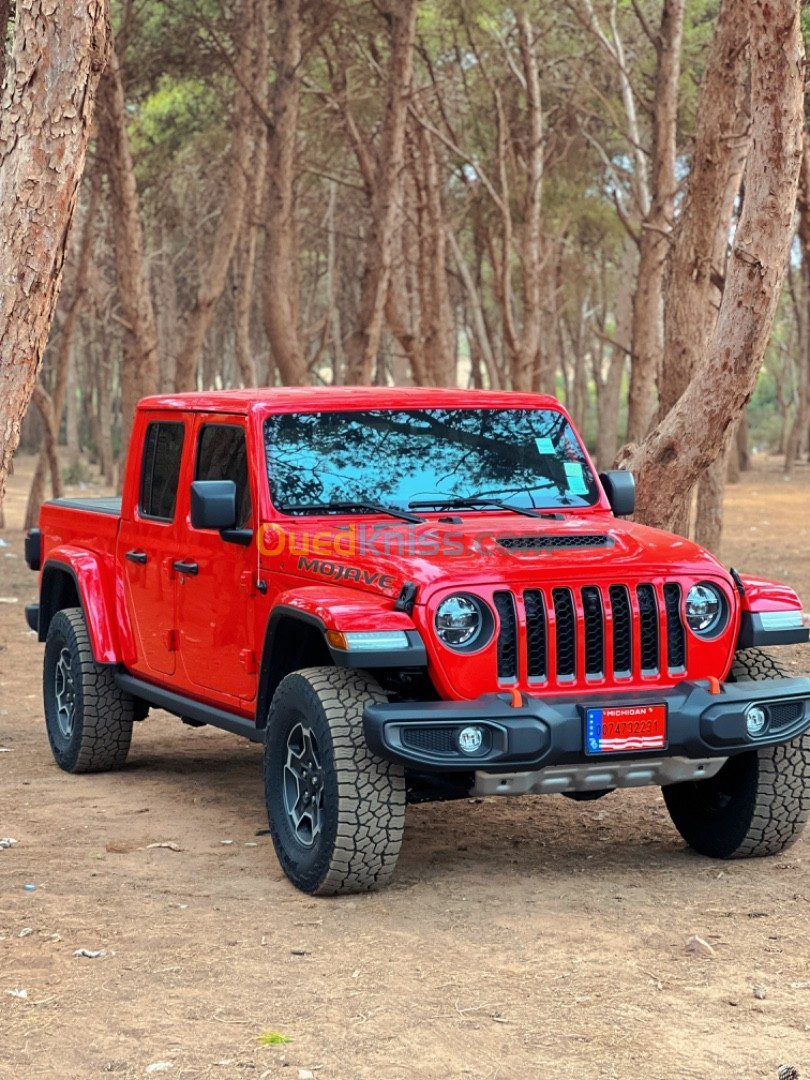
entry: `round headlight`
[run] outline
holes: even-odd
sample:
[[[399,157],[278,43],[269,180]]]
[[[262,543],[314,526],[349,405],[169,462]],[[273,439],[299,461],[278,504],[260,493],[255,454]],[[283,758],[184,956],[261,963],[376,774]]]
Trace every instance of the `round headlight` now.
[[[483,626],[483,618],[481,609],[478,603],[468,596],[455,595],[445,599],[438,607],[435,618],[436,630],[441,641],[446,645],[453,648],[467,647],[474,643],[480,634]]]
[[[707,583],[700,583],[691,587],[686,597],[685,608],[686,621],[690,629],[696,634],[703,636],[709,636],[717,631],[723,618],[724,608],[724,603],[722,595],[715,587]]]

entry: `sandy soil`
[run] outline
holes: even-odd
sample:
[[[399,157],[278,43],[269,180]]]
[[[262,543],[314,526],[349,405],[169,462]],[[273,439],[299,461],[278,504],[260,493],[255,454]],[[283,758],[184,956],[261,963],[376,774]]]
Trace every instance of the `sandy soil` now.
[[[20,522],[31,462],[21,460],[12,484],[0,563],[0,746],[12,752],[0,754],[0,837],[16,837],[17,846],[0,852],[0,1078],[141,1077],[157,1073],[184,1080],[312,1076],[325,1080],[457,1077],[506,1080],[546,1077],[776,1079],[779,1064],[790,1063],[810,1078],[810,834],[781,858],[721,865],[689,853],[671,826],[657,791],[618,793],[588,805],[554,796],[412,807],[394,886],[379,894],[338,901],[314,901],[295,892],[281,875],[265,830],[259,748],[217,731],[188,729],[160,712],[137,728],[128,766],[118,774],[72,778],[56,769],[46,743],[40,699],[41,646],[26,632],[22,606],[35,596],[35,580],[23,563]],[[765,460],[729,493],[725,559],[742,570],[784,578],[798,587],[810,608],[810,467],[783,483],[777,461]],[[779,652],[798,671],[810,671],[810,647]],[[706,939],[714,954],[699,955],[686,946],[692,934]],[[260,1038],[269,1031],[285,1035],[287,1044],[262,1046]],[[73,956],[81,948],[105,952],[96,959]]]

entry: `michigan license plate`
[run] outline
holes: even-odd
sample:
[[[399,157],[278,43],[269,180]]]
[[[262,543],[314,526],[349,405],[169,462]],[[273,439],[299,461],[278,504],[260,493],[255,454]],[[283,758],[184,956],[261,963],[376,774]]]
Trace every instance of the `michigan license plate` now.
[[[665,704],[653,704],[622,707],[590,708],[585,709],[585,749],[587,754],[623,753],[640,750],[645,751],[665,748],[667,744],[667,708]]]

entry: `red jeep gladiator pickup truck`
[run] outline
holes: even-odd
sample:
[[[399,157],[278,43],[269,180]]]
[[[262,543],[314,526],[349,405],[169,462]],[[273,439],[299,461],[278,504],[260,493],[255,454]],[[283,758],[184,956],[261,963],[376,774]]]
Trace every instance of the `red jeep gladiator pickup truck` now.
[[[197,725],[210,724],[263,743],[267,814],[278,859],[293,885],[315,895],[363,890],[388,882],[398,857],[408,801],[549,792],[590,800],[618,788],[658,784],[678,832],[698,852],[719,858],[774,854],[797,838],[810,811],[810,678],[792,678],[760,647],[806,641],[800,600],[784,585],[740,576],[688,541],[623,519],[634,512],[633,479],[626,471],[597,475],[564,409],[551,397],[500,392],[346,387],[234,391],[148,398],[137,407],[122,498],[69,498],[46,503],[27,543],[27,562],[40,573],[39,602],[26,609],[29,624],[44,643],[44,706],[48,736],[57,765],[71,773],[122,767],[134,727],[155,706]]]

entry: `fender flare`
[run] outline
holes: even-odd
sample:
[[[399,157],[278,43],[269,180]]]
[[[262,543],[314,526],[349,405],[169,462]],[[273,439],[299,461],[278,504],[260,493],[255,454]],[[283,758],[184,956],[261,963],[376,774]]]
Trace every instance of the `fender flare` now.
[[[281,596],[272,609],[267,622],[262,650],[256,708],[256,727],[264,727],[273,693],[286,672],[279,677],[272,669],[274,649],[279,628],[296,622],[305,627],[308,635],[316,634],[323,646],[323,660],[336,666],[361,668],[386,667],[395,663],[404,667],[427,667],[426,652],[420,636],[409,617],[379,604],[388,598],[372,597],[370,604],[364,603],[365,597],[352,606],[351,613],[344,609],[342,618],[324,604],[323,590],[313,588],[311,597],[301,595],[303,590],[294,590]],[[338,629],[368,629],[406,630],[410,646],[395,653],[349,652],[332,646],[327,638],[327,631]],[[358,613],[363,610],[375,617],[374,622],[383,621],[390,624],[384,627],[358,623]],[[336,590],[337,595],[345,602],[345,590]]]
[[[75,547],[64,546],[51,550],[43,566],[40,587],[39,639],[44,641],[52,617],[65,605],[60,602],[57,579],[60,574],[71,579],[86,622],[94,659],[101,664],[119,664],[122,659],[121,635],[127,633],[127,627],[119,625],[119,621],[115,616],[116,607],[115,598],[114,569],[97,555]]]

